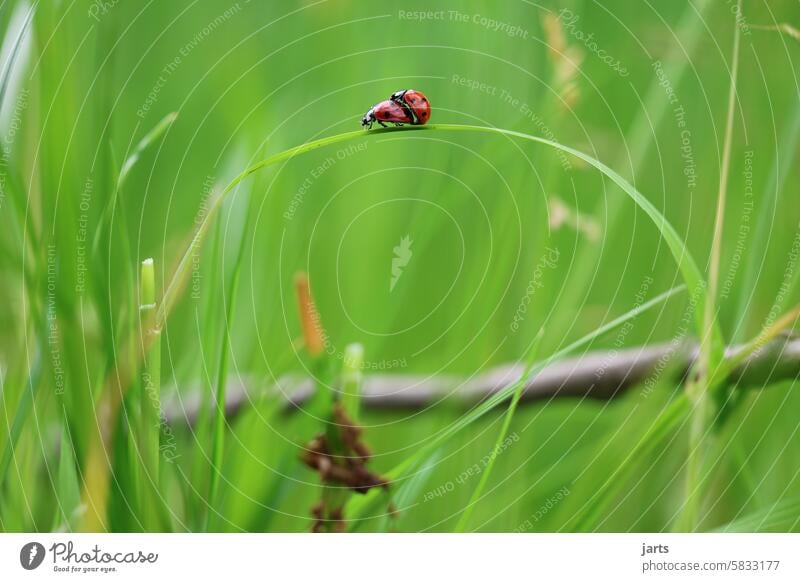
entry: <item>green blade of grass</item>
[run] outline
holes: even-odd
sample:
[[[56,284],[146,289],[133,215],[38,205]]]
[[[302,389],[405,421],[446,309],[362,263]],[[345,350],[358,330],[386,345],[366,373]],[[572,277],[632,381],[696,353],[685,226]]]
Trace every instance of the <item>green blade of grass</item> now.
[[[233,324],[238,289],[248,236],[252,219],[256,214],[255,209],[251,208],[248,212],[240,242],[231,278],[227,300],[225,319],[220,338],[218,371],[216,391],[214,405],[214,413],[212,433],[212,447],[210,484],[204,521],[204,529],[208,530],[211,508],[219,507],[219,485],[223,462],[226,423],[225,410],[225,405],[228,365],[231,347],[231,328]]]
[[[0,75],[0,107],[4,104],[14,66],[17,60],[22,45],[22,41],[30,26],[36,7],[35,3],[29,10],[22,25],[20,27],[2,72]]]
[[[682,239],[660,211],[642,194],[619,174],[602,162],[578,150],[548,139],[516,131],[485,126],[446,124],[430,125],[380,129],[369,131],[354,131],[323,138],[290,148],[272,156],[250,167],[237,176],[220,194],[213,202],[203,221],[199,226],[187,250],[181,259],[165,292],[158,316],[159,323],[163,324],[178,298],[190,271],[193,250],[202,245],[210,225],[222,203],[237,185],[260,170],[305,153],[349,140],[391,133],[414,131],[433,131],[486,133],[538,143],[572,155],[594,167],[623,190],[640,209],[644,211],[653,222],[670,249],[690,293],[698,298],[694,315],[698,336],[703,332],[706,303],[706,282]],[[715,350],[724,350],[724,344],[718,323],[712,324],[711,341]]]
[[[146,259],[141,266],[140,289],[140,309],[142,344],[146,335],[154,336],[150,350],[145,354],[144,371],[141,380],[141,392],[139,396],[139,407],[137,437],[139,441],[139,454],[145,475],[139,481],[141,485],[142,497],[139,509],[142,513],[142,522],[146,532],[159,531],[160,526],[161,502],[159,491],[160,402],[161,353],[160,329],[155,326],[156,296],[155,287],[155,275],[153,259]]]
[[[204,289],[204,305],[200,308],[203,316],[196,314],[199,326],[202,321],[205,327],[201,333],[200,358],[202,363],[201,376],[201,396],[197,422],[193,436],[197,446],[191,469],[191,481],[194,485],[191,504],[194,509],[192,513],[195,519],[194,526],[198,529],[202,527],[205,517],[205,492],[209,491],[210,475],[208,462],[211,449],[205,449],[212,442],[211,435],[212,428],[209,422],[212,412],[214,387],[213,369],[208,363],[218,341],[218,331],[217,320],[214,316],[217,312],[219,295],[213,287],[207,283]],[[222,227],[219,221],[215,227],[211,246],[208,252],[209,266],[205,280],[212,282],[220,280],[219,272],[220,266],[220,243]]]

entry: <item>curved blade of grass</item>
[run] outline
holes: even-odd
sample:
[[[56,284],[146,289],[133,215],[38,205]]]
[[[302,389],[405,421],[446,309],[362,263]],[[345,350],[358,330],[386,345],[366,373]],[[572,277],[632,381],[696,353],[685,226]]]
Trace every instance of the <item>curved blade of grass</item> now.
[[[697,366],[698,376],[687,384],[686,390],[693,402],[689,435],[689,450],[687,459],[685,500],[679,525],[684,529],[692,530],[697,529],[701,503],[704,497],[701,478],[710,441],[706,437],[718,412],[711,396],[711,385],[724,359],[724,346],[713,342],[714,326],[718,324],[717,296],[725,213],[730,167],[739,66],[741,27],[737,21],[734,26],[731,73],[729,88],[725,131],[712,241],[709,260],[708,289],[703,315],[704,323],[700,337],[700,352]],[[736,14],[741,14],[742,0],[738,0]]]
[[[704,316],[706,305],[706,282],[682,239],[660,211],[642,194],[619,174],[602,162],[576,149],[545,138],[506,129],[484,126],[448,124],[373,129],[368,133],[363,130],[348,132],[316,140],[290,148],[272,156],[248,168],[233,180],[214,201],[195,234],[189,247],[179,262],[174,275],[166,290],[159,312],[159,324],[163,324],[175,303],[190,271],[192,252],[202,244],[209,227],[221,204],[238,184],[253,174],[265,168],[308,152],[345,141],[390,133],[414,131],[437,131],[483,133],[505,136],[541,144],[572,155],[594,167],[620,187],[650,218],[669,247],[678,266],[689,292],[698,298],[694,315],[698,335],[702,334],[704,327]],[[722,350],[724,345],[722,334],[716,321],[712,324],[712,342],[716,349]]]
[[[507,412],[488,461],[479,481],[470,498],[468,503],[455,528],[455,532],[463,532],[467,525],[477,503],[480,498],[493,469],[497,456],[497,451],[501,449],[502,444],[508,432],[513,417],[515,413],[526,383],[522,381],[516,384]],[[540,330],[535,339],[525,371],[522,377],[527,379],[538,355],[539,348],[544,330]]]

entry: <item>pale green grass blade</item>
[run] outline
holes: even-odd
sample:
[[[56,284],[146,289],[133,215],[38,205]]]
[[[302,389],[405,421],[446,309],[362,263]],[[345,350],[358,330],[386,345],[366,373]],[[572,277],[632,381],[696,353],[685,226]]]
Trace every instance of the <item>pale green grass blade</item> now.
[[[143,474],[138,480],[141,485],[142,496],[139,507],[145,531],[153,532],[161,530],[162,499],[159,491],[160,473],[160,450],[161,370],[161,330],[155,326],[156,297],[155,286],[155,272],[153,259],[146,259],[141,266],[140,289],[140,309],[142,344],[145,345],[145,336],[150,335],[154,337],[150,350],[146,353],[140,385],[137,439],[139,443],[139,457],[141,461]]]
[[[417,131],[436,131],[486,133],[510,137],[541,144],[572,155],[594,167],[618,186],[648,215],[669,247],[680,270],[689,293],[695,304],[694,314],[698,335],[703,332],[706,301],[706,282],[682,239],[660,211],[643,195],[619,174],[602,162],[578,150],[548,139],[520,132],[493,127],[466,125],[440,124],[372,130],[368,135],[382,135],[390,133]],[[190,270],[193,251],[201,245],[205,238],[209,226],[221,204],[235,187],[248,177],[265,168],[305,153],[342,142],[366,137],[364,131],[354,131],[323,138],[284,150],[248,168],[233,180],[215,200],[195,234],[189,247],[180,261],[173,277],[165,292],[164,299],[159,310],[159,322],[163,323],[176,301]],[[722,350],[724,345],[721,332],[715,321],[712,334],[712,343],[716,350]]]
[[[239,247],[230,281],[224,322],[220,339],[218,373],[213,415],[211,471],[208,499],[208,508],[205,515],[205,530],[209,528],[210,507],[218,507],[219,485],[223,464],[225,433],[227,423],[225,415],[225,404],[228,370],[231,347],[231,330],[234,320],[240,277],[252,220],[256,213],[254,208],[250,208],[247,214],[244,229],[240,238]]]

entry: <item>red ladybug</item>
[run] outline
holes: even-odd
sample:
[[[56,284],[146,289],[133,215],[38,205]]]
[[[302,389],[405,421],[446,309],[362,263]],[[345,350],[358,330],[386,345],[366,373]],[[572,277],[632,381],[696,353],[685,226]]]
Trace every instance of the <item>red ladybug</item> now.
[[[430,104],[427,98],[422,92],[410,89],[396,92],[387,100],[381,102],[369,109],[362,119],[362,126],[372,127],[373,123],[378,122],[382,127],[386,127],[385,121],[397,125],[409,124],[414,125],[423,125],[430,119]]]

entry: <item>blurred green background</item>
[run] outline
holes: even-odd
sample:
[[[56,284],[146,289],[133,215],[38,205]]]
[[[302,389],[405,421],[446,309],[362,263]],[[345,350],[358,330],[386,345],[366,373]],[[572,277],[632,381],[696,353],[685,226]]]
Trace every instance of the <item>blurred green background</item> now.
[[[0,218],[0,377],[2,381],[0,529],[11,531],[75,527],[63,496],[76,497],[63,463],[72,463],[80,485],[96,403],[136,316],[136,264],[154,256],[159,287],[163,287],[208,207],[210,197],[245,167],[289,147],[358,128],[364,111],[399,88],[424,90],[433,105],[432,122],[489,125],[540,135],[585,151],[623,174],[665,214],[705,270],[711,243],[730,73],[735,3],[701,0],[649,3],[620,0],[467,2],[261,1],[40,1],[11,73],[0,119],[4,145]],[[288,160],[240,184],[210,231],[219,244],[198,249],[189,284],[161,336],[164,399],[210,391],[216,378],[232,272],[240,246],[246,249],[231,331],[229,374],[252,382],[257,401],[228,428],[219,497],[206,526],[215,531],[308,531],[320,489],[317,476],[298,461],[301,448],[323,426],[304,412],[286,413],[267,387],[286,373],[310,373],[301,349],[293,275],[307,271],[332,353],[340,359],[347,343],[362,342],[368,363],[386,373],[465,375],[522,358],[542,326],[544,356],[680,282],[674,261],[651,221],[595,169],[540,146],[482,134],[413,131],[364,137]],[[781,23],[800,26],[797,0],[745,0],[740,74],[720,285],[720,322],[729,339],[740,342],[759,332],[775,306],[780,314],[799,301],[792,247],[799,232],[797,140],[800,127],[799,40],[766,27]],[[469,529],[549,531],[565,530],[677,388],[664,383],[647,399],[636,391],[611,403],[560,400],[521,408],[510,429],[520,440],[498,457],[496,469]],[[800,496],[800,455],[794,383],[786,382],[749,395],[728,423],[704,508],[704,529]],[[457,478],[491,449],[502,417],[489,414],[442,449],[401,500],[396,519],[366,521],[365,530],[451,531],[476,482]],[[678,432],[641,464],[598,528],[617,531],[671,529],[682,496],[685,438]],[[173,530],[198,529],[210,468],[209,433],[175,426],[177,462],[161,480]],[[424,411],[366,412],[361,420],[378,472],[390,469],[463,412],[446,402]],[[685,294],[638,318],[623,337],[613,332],[591,348],[615,349],[681,338]],[[124,466],[118,466],[112,483],[110,528],[140,530]],[[141,155],[115,199],[116,176],[137,143],[172,111],[178,119]],[[6,0],[0,6],[5,63],[30,3]],[[411,239],[410,257],[392,288],[392,261],[403,237]],[[36,394],[15,442],[12,425],[26,393]],[[75,459],[65,461],[57,443],[66,425]],[[450,483],[453,490],[425,501],[429,493]]]

